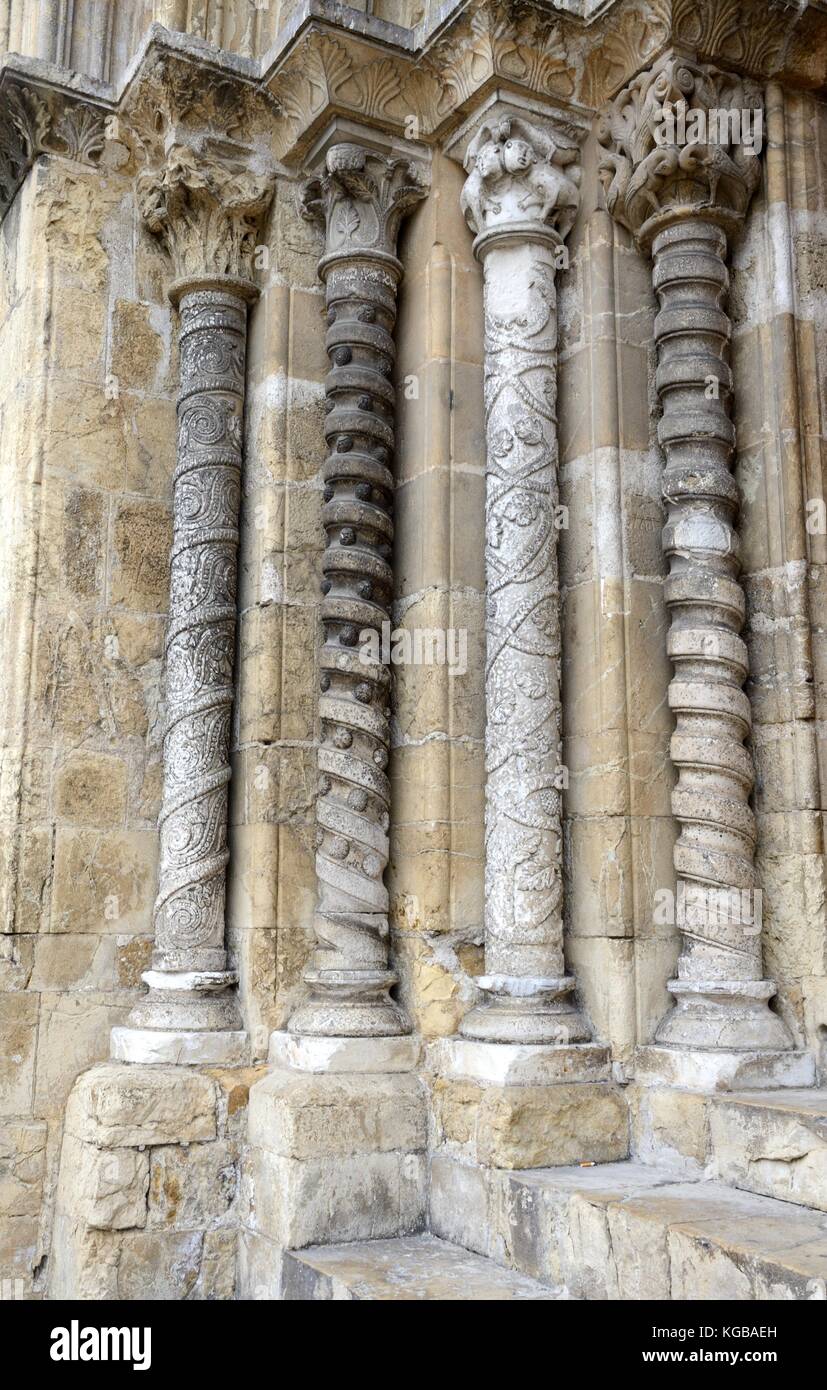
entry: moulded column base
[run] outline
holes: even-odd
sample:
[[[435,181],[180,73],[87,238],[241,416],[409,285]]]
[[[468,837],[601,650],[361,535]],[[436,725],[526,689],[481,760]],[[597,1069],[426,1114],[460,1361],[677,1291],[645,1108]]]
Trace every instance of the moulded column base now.
[[[390,970],[308,970],[303,977],[311,989],[311,994],[290,1018],[290,1034],[310,1037],[375,1039],[408,1035],[410,1027],[401,1009],[389,996],[388,990],[397,982],[397,976]]]
[[[499,1044],[519,1044],[561,1046],[590,1041],[590,1028],[571,997],[575,982],[573,977],[516,977],[492,974],[479,977],[475,983],[488,997],[465,1015],[460,1026],[460,1032],[464,1038]]]
[[[792,1038],[782,1018],[769,1008],[769,1000],[776,992],[776,985],[770,980],[698,980],[677,978],[668,982],[668,988],[675,999],[675,1008],[666,1015],[658,1028],[655,1041],[660,1044],[697,1049],[758,1051],[780,1051],[793,1048]]]

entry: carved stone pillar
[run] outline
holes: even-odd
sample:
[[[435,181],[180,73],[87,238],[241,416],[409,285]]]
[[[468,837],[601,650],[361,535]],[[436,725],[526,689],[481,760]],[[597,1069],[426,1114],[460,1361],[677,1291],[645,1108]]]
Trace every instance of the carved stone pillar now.
[[[170,597],[165,666],[166,692],[159,881],[154,913],[155,946],[151,969],[143,977],[150,991],[131,1013],[128,1028],[113,1029],[113,1057],[128,1061],[231,1062],[243,1059],[245,1040],[232,987],[238,977],[227,969],[224,938],[230,731],[235,645],[238,528],[243,456],[243,414],[247,305],[258,295],[250,274],[260,224],[272,195],[272,177],[229,170],[208,151],[173,145],[163,168],[143,173],[137,185],[140,210],[148,226],[166,245],[176,274],[169,293],[179,312],[180,371],[177,462],[174,477]]]
[[[675,668],[668,696],[676,721],[670,752],[677,776],[671,804],[680,830],[674,856],[678,882],[676,915],[683,937],[677,978],[668,983],[677,1003],[658,1029],[657,1040],[674,1052],[667,1068],[670,1078],[688,1085],[738,1074],[729,1052],[782,1052],[774,1076],[766,1055],[757,1076],[778,1080],[789,1070],[782,1053],[793,1045],[783,1021],[767,1007],[776,986],[763,978],[760,924],[754,863],[756,828],[749,800],[754,778],[748,741],[751,728],[750,704],[743,687],[748,671],[747,647],[740,635],[745,615],[744,592],[739,582],[738,489],[730,469],[736,433],[729,415],[733,384],[727,355],[731,329],[726,310],[728,241],[741,225],[760,176],[760,149],[750,150],[751,119],[762,109],[760,91],[751,81],[682,59],[667,58],[633,81],[604,114],[598,134],[605,151],[600,169],[609,210],[653,260],[653,283],[661,305],[655,327],[658,356],[656,384],[662,406],[659,439],[665,453],[663,546],[669,569],[664,595],[671,619],[667,650]],[[699,1063],[686,1053],[699,1049],[715,1053]]]
[[[392,592],[394,389],[392,381],[396,295],[403,268],[394,251],[402,217],[427,192],[424,177],[412,159],[386,156],[356,144],[340,143],[328,148],[324,175],[309,182],[303,190],[303,211],[324,224],[327,244],[318,269],[326,288],[329,370],[326,382],[326,459],[323,521],[327,537],[322,579],[324,640],[320,655],[320,735],[317,816],[317,952],[305,976],[312,994],[290,1019],[290,1033],[340,1037],[384,1037],[408,1033],[409,1026],[388,992],[396,977],[388,967],[388,895],[382,879],[388,859],[389,801],[389,667],[382,658],[372,659],[360,635],[369,630],[379,634],[390,615]]]
[[[562,809],[560,659],[560,614],[557,557],[558,505],[556,414],[557,317],[555,276],[578,205],[578,147],[548,123],[529,124],[521,115],[504,110],[482,124],[468,147],[462,205],[484,268],[485,299],[486,523],[486,810],[485,975],[477,981],[489,997],[466,1016],[460,1029],[465,1037],[495,1042],[563,1044],[587,1041],[590,1030],[570,997],[575,981],[566,972],[563,948]]]

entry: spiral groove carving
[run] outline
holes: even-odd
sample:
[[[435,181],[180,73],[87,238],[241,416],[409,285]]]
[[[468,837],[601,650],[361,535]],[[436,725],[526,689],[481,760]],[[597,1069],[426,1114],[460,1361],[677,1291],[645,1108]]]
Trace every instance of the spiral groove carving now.
[[[660,234],[654,242],[654,283],[661,305],[655,328],[658,351],[657,386],[663,409],[658,436],[667,456],[662,488],[666,511],[663,543],[669,566],[665,598],[672,618],[667,651],[675,667],[668,700],[677,720],[670,751],[678,776],[671,803],[680,828],[674,859],[678,875],[689,884],[751,891],[755,885],[755,822],[748,800],[753,784],[752,760],[744,744],[751,730],[750,704],[742,688],[748,671],[747,647],[740,635],[745,613],[744,593],[739,583],[739,547],[737,531],[738,489],[729,467],[735,438],[728,410],[733,381],[726,361],[731,327],[723,305],[728,283],[725,233],[712,223],[688,221]],[[707,979],[758,979],[761,973],[760,937],[746,935],[741,924],[701,914],[687,925],[687,949]]]
[[[761,113],[761,91],[748,79],[682,58],[667,57],[635,79],[604,112],[597,134],[604,151],[600,164],[609,209],[654,259],[653,283],[661,306],[654,326],[658,357],[656,384],[662,407],[659,436],[665,455],[663,548],[669,567],[664,596],[671,618],[667,650],[675,668],[668,699],[676,720],[670,753],[677,776],[671,803],[679,831],[674,858],[678,882],[678,922],[683,936],[677,979],[668,983],[677,1005],[661,1023],[656,1039],[673,1045],[717,1049],[789,1049],[792,1041],[781,1019],[766,1007],[776,987],[762,976],[761,919],[755,869],[756,823],[749,801],[754,779],[750,750],[751,709],[743,687],[748,673],[748,651],[741,634],[746,601],[739,581],[738,488],[730,469],[736,436],[729,412],[733,383],[728,361],[730,322],[726,312],[728,237],[740,227],[761,174],[757,151],[737,136],[742,115]],[[704,140],[684,139],[675,126],[665,141],[655,135],[664,103],[678,100],[688,109],[687,122],[707,131]]]
[[[225,965],[224,936],[225,873],[227,862],[227,796],[236,612],[236,583],[247,304],[233,293],[198,289],[182,297],[180,339],[181,377],[178,407],[178,459],[174,477],[174,531],[171,557],[170,612],[166,638],[166,681],[167,715],[164,738],[164,792],[159,824],[161,844],[159,886],[155,905],[156,969],[221,971]]]
[[[292,1031],[333,1035],[391,1035],[407,1031],[407,1023],[387,993],[396,977],[388,967],[388,894],[382,878],[388,861],[390,813],[389,752],[389,668],[381,656],[382,623],[390,617],[392,594],[394,388],[390,379],[395,359],[394,331],[401,266],[394,253],[400,216],[425,190],[407,162],[385,158],[345,144],[328,152],[326,177],[305,187],[305,213],[324,220],[327,253],[319,269],[326,286],[328,370],[326,400],[323,524],[326,532],[321,601],[324,641],[320,655],[320,744],[318,758],[316,955],[305,977],[311,988],[311,999],[290,1019]]]
[[[179,375],[177,457],[173,480],[173,535],[165,661],[166,716],[163,743],[163,788],[159,827],[160,849],[158,889],[153,914],[155,936],[152,968],[142,975],[150,991],[132,1010],[128,1027],[112,1030],[113,1056],[123,1060],[238,1063],[248,1048],[232,986],[238,975],[226,968],[225,929],[229,755],[233,698],[247,313],[258,292],[251,278],[255,251],[274,190],[274,176],[258,156],[245,163],[242,147],[211,140],[169,143],[162,111],[148,141],[140,141],[147,162],[136,179],[136,199],[145,224],[167,253],[174,273],[168,296],[179,311]]]
[[[319,886],[317,930],[327,960],[323,969],[386,971],[388,894],[382,879],[387,864],[390,793],[388,777],[388,669],[383,663],[367,663],[359,635],[369,628],[378,634],[389,615],[392,597],[393,478],[388,465],[393,449],[393,388],[387,376],[394,362],[395,269],[335,267],[327,278],[328,331],[327,348],[332,366],[326,383],[328,409],[325,431],[329,451],[324,468],[323,522],[327,538],[323,564],[323,599],[321,609],[326,637],[320,655],[320,722],[317,873]]]

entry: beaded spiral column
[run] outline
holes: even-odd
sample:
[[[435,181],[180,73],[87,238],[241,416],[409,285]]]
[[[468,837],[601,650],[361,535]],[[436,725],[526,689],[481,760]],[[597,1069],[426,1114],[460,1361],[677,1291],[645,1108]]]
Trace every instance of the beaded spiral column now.
[[[748,650],[741,636],[746,602],[739,580],[738,488],[730,470],[736,434],[729,413],[733,387],[727,355],[731,329],[726,311],[728,238],[739,228],[760,175],[759,150],[750,150],[743,131],[761,108],[760,91],[749,81],[683,60],[665,59],[620,94],[604,117],[598,136],[606,149],[601,169],[609,209],[654,259],[653,282],[661,305],[655,326],[658,360],[656,383],[662,407],[658,438],[665,453],[663,549],[669,566],[664,597],[671,617],[667,651],[675,667],[668,698],[676,719],[670,754],[678,777],[671,803],[679,830],[675,851],[682,946],[677,978],[668,984],[677,1004],[658,1028],[657,1042],[699,1049],[786,1049],[792,1044],[782,1020],[766,1007],[775,985],[762,977],[760,911],[756,913],[755,820],[749,801],[754,779],[751,755],[745,745],[751,730],[750,703],[742,687],[748,674]],[[698,138],[682,143],[660,117],[669,102]],[[716,127],[714,139],[708,124],[710,110],[739,115],[741,138],[732,119]]]
[[[563,947],[562,794],[559,759],[561,733],[560,626],[556,517],[558,503],[556,413],[557,321],[555,274],[578,204],[577,148],[557,144],[551,129],[528,125],[519,117],[506,115],[482,126],[469,146],[464,166],[469,172],[461,200],[484,269],[485,323],[486,495],[486,773],[485,974],[477,982],[488,997],[465,1016],[460,1030],[466,1037],[500,1043],[567,1044],[589,1039],[589,1029],[570,997],[575,980],[565,972]]]
[[[389,618],[392,595],[394,388],[390,379],[395,359],[393,332],[402,267],[394,252],[401,218],[427,191],[420,171],[408,159],[389,158],[353,144],[337,144],[327,151],[325,176],[309,181],[303,192],[303,213],[325,225],[326,248],[318,270],[327,290],[327,348],[331,365],[326,381],[326,457],[323,520],[327,538],[323,566],[321,613],[324,629],[320,668],[316,880],[316,955],[305,976],[311,993],[289,1021],[290,1032],[331,1037],[379,1037],[405,1034],[410,1028],[388,991],[397,978],[388,966],[388,894],[382,878],[388,861],[390,812],[389,759],[389,668],[376,654],[382,623]]]
[[[254,243],[255,225],[270,198],[270,179],[238,180],[228,187],[220,167],[174,153],[161,174],[145,175],[138,188],[142,211],[151,229],[167,240],[177,269],[191,266],[197,252],[202,271],[173,282],[169,296],[179,310],[180,380],[178,400],[178,450],[173,485],[173,536],[165,659],[166,719],[164,734],[159,883],[153,918],[155,938],[152,968],[142,976],[150,991],[131,1013],[128,1028],[113,1030],[113,1056],[126,1060],[188,1062],[241,1060],[245,1043],[225,949],[225,877],[229,856],[227,836],[230,730],[234,685],[238,529],[243,458],[243,418],[247,308],[258,292],[248,276],[228,271],[247,269],[245,255],[228,256],[228,229],[239,247]]]

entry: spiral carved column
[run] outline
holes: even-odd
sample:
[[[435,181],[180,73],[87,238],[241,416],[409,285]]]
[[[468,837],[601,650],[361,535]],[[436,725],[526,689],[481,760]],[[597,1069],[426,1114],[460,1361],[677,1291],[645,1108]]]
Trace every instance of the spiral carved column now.
[[[305,215],[323,222],[327,245],[318,270],[327,290],[327,349],[331,365],[326,381],[326,458],[323,521],[327,537],[322,577],[324,641],[319,660],[320,675],[316,879],[316,955],[305,976],[311,995],[290,1019],[290,1032],[331,1037],[380,1037],[408,1033],[409,1025],[388,993],[396,978],[388,964],[388,894],[382,879],[388,860],[390,812],[389,757],[389,669],[364,638],[389,618],[392,598],[394,391],[392,381],[397,289],[403,269],[394,252],[401,218],[427,191],[421,174],[411,161],[386,157],[352,144],[338,144],[327,151],[325,175],[306,184],[302,200]]]
[[[719,1050],[788,1049],[792,1044],[782,1020],[766,1006],[776,987],[763,974],[755,866],[756,826],[749,800],[754,781],[751,755],[745,744],[751,732],[751,708],[743,687],[748,671],[748,650],[740,634],[745,615],[745,596],[739,581],[738,488],[730,470],[736,434],[729,415],[733,379],[727,362],[731,327],[726,311],[728,240],[741,224],[760,173],[759,157],[739,143],[672,143],[656,138],[658,107],[684,100],[692,111],[759,109],[761,95],[750,81],[688,62],[666,59],[632,83],[605,114],[599,136],[605,150],[602,170],[609,209],[654,259],[653,282],[661,305],[655,326],[658,360],[656,383],[662,407],[658,437],[665,453],[663,546],[669,570],[664,597],[671,617],[667,651],[675,667],[668,698],[676,720],[670,753],[678,777],[671,804],[680,831],[675,850],[682,949],[677,978],[668,984],[677,1004],[658,1028],[657,1041],[671,1046]]]
[[[578,205],[577,148],[556,140],[552,128],[529,125],[518,115],[505,114],[482,125],[468,148],[462,206],[475,237],[474,250],[484,267],[485,304],[486,516],[486,811],[485,974],[477,981],[487,997],[464,1018],[461,1031],[466,1038],[502,1043],[569,1044],[589,1039],[589,1028],[570,998],[575,980],[564,971],[563,935],[560,626],[556,515],[558,501],[556,391],[557,347],[556,269]]]
[[[231,239],[252,249],[256,224],[270,200],[271,180],[236,175],[230,188],[217,167],[178,149],[161,171],[143,175],[138,194],[147,225],[167,242],[177,270],[201,263],[202,273],[175,280],[169,294],[179,311],[180,370],[177,460],[173,483],[173,536],[165,659],[166,720],[164,734],[159,883],[153,918],[155,938],[152,967],[143,977],[150,991],[131,1013],[128,1028],[113,1030],[113,1056],[131,1061],[230,1062],[243,1058],[245,1043],[225,949],[225,878],[229,855],[227,837],[229,758],[235,647],[238,530],[243,458],[243,418],[247,308],[258,292],[244,271],[246,258],[226,255]]]

